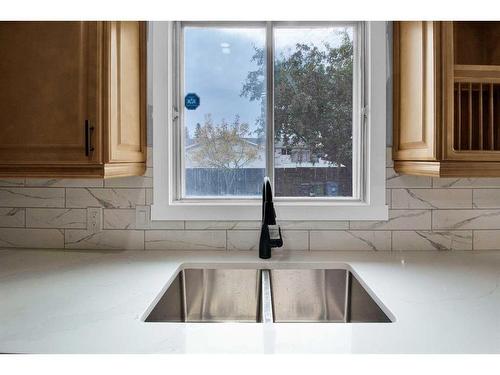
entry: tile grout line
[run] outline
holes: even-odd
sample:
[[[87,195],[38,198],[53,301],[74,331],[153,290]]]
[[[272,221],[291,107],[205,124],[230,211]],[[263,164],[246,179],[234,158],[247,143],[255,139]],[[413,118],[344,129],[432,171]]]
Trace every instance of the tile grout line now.
[[[475,235],[474,237],[475,230],[470,231],[472,232],[472,236],[471,243],[472,251],[474,251],[474,241],[475,243],[474,239]]]
[[[225,230],[225,250],[226,252],[229,251],[228,246],[228,232],[229,231]]]
[[[311,249],[311,230],[307,230],[308,246],[308,250],[310,253]]]
[[[394,251],[393,238],[393,232],[391,229],[390,234],[390,251],[392,252]]]

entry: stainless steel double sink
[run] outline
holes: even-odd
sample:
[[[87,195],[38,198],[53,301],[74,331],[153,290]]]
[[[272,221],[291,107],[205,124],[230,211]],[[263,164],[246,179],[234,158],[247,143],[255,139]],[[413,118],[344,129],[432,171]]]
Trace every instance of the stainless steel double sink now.
[[[252,322],[275,323],[298,322],[381,322],[390,323],[391,320],[350,271],[342,269],[263,269],[188,268],[180,271],[146,318],[145,322]]]

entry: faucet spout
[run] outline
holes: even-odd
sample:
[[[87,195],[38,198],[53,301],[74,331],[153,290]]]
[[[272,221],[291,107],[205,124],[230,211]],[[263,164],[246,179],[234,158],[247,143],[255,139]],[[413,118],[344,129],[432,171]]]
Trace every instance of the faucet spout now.
[[[283,242],[280,227],[276,223],[276,213],[274,209],[271,184],[269,177],[264,178],[262,193],[262,219],[259,246],[259,257],[263,259],[267,259],[271,258],[271,249],[274,247],[283,247]]]

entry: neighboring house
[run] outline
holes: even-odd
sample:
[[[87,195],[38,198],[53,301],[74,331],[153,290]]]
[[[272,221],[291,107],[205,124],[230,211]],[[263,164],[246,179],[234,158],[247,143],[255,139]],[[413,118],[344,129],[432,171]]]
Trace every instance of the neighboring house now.
[[[254,147],[258,151],[257,156],[255,159],[245,164],[243,168],[265,168],[265,152],[264,147],[260,147],[256,139],[244,139],[250,147]],[[186,141],[187,146],[185,148],[186,153],[185,158],[185,169],[194,168],[208,168],[205,166],[200,165],[196,160],[193,160],[193,156],[198,150],[200,146],[196,142],[193,138]]]
[[[317,157],[312,154],[310,150],[304,147],[296,146],[284,146],[280,143],[275,144],[274,157],[274,164],[275,168],[295,168],[299,167],[304,168],[320,168],[335,167],[336,165]],[[245,164],[243,168],[264,168],[265,164],[265,148],[260,146],[260,140],[256,138],[248,138],[244,140],[252,147],[254,147],[258,150],[257,158]],[[194,139],[188,139],[186,142],[185,168],[206,168],[200,165],[193,159],[192,155],[198,150],[199,146]]]
[[[312,154],[311,150],[303,146],[284,146],[280,141],[274,145],[274,152],[275,168],[295,168],[299,167],[304,168],[325,168],[338,166]]]
[[[276,185],[276,194],[280,196],[350,196],[352,192],[352,181],[350,169],[346,168],[336,168],[338,164],[333,164],[315,156],[309,148],[297,146],[284,146],[278,143],[275,147],[274,155],[275,169],[275,179],[282,182]],[[253,196],[261,194],[261,186],[265,171],[265,147],[261,144],[262,140],[251,138],[246,138],[247,145],[256,149],[257,157],[238,169],[233,168],[229,174],[220,168],[202,166],[195,158],[201,146],[192,139],[186,140],[185,156],[186,194],[190,196],[248,195]]]

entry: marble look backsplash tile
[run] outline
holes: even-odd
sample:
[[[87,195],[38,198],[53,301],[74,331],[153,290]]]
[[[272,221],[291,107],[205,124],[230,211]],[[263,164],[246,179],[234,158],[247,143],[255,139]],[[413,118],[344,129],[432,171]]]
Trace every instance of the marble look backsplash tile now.
[[[104,186],[107,187],[133,188],[153,188],[152,168],[147,168],[146,172],[143,176],[139,176],[120,178],[115,178],[104,180]]]
[[[386,251],[391,250],[391,231],[362,231],[358,230],[340,231],[316,231],[314,230],[310,232],[310,250],[314,251],[349,250],[363,250]]]
[[[85,229],[87,226],[87,209],[68,209],[46,208],[26,208],[26,227],[31,228],[55,228],[66,229],[76,228]]]
[[[185,221],[185,229],[192,230],[245,230],[260,229],[260,221],[254,221]]]
[[[392,249],[395,250],[451,250],[472,250],[472,231],[392,231]]]
[[[395,172],[393,168],[386,168],[386,188],[432,188],[432,181],[431,177],[401,175],[399,175]]]
[[[3,178],[1,179],[0,180],[0,187],[20,187],[24,186],[25,182],[25,179],[23,178],[12,178],[6,179],[8,178]]]
[[[135,208],[136,205],[145,205],[145,190],[141,188],[136,189],[130,188],[104,188],[100,189],[96,188],[71,188],[66,190],[66,207],[77,208],[97,207],[110,208]]]
[[[101,179],[50,179],[30,178],[26,178],[25,186],[38,187],[103,187],[105,182]]]
[[[349,221],[280,221],[280,225],[282,229],[295,229],[318,230],[332,230],[349,229]]]
[[[61,188],[25,188],[18,187],[14,188],[0,188],[0,207],[64,207],[65,193],[65,189]]]
[[[227,232],[227,250],[257,251],[259,247],[259,236],[260,232],[256,230],[231,230]]]
[[[482,209],[485,208],[500,208],[500,189],[473,189],[473,207]]]
[[[429,209],[472,208],[472,190],[468,189],[392,189],[392,208],[399,209]]]
[[[147,230],[145,233],[145,248],[149,250],[226,250],[226,231],[220,230]]]
[[[490,188],[500,188],[500,178],[433,178],[433,188],[479,188],[485,189]]]
[[[431,210],[389,210],[389,219],[386,221],[350,221],[350,229],[381,230],[415,229],[431,229]]]
[[[293,251],[301,251],[308,250],[310,246],[309,241],[309,231],[301,230],[303,231],[295,230],[282,230],[283,244],[282,250]],[[259,233],[260,236],[260,230]]]
[[[500,229],[500,210],[439,210],[433,211],[433,229]]]
[[[103,227],[106,231],[106,229],[136,229],[136,209],[103,209]]]
[[[93,179],[36,179],[28,178],[0,179],[0,247],[13,247],[117,250],[121,249],[152,250],[160,249],[175,250],[257,250],[261,218],[250,221],[149,221],[150,206],[153,202],[153,189],[152,148],[148,147],[147,170],[145,176],[105,180]],[[303,250],[326,251],[349,250],[394,251],[417,250],[436,251],[488,250],[500,247],[500,178],[437,178],[397,175],[392,167],[391,151],[388,147],[386,199],[389,209],[389,221],[281,221],[286,250]],[[87,208],[102,208],[102,227],[89,231]]]
[[[120,250],[144,250],[144,231],[138,230],[106,230],[95,233],[89,232],[86,230],[73,230],[65,230],[64,241],[65,248],[70,249],[97,249]]]
[[[25,208],[0,208],[0,227],[25,227]]]
[[[498,250],[500,241],[500,230],[475,230],[473,234],[474,248],[476,250]]]
[[[15,248],[51,248],[60,249],[64,248],[64,230],[60,229],[42,229],[20,228],[0,228],[0,247]]]

